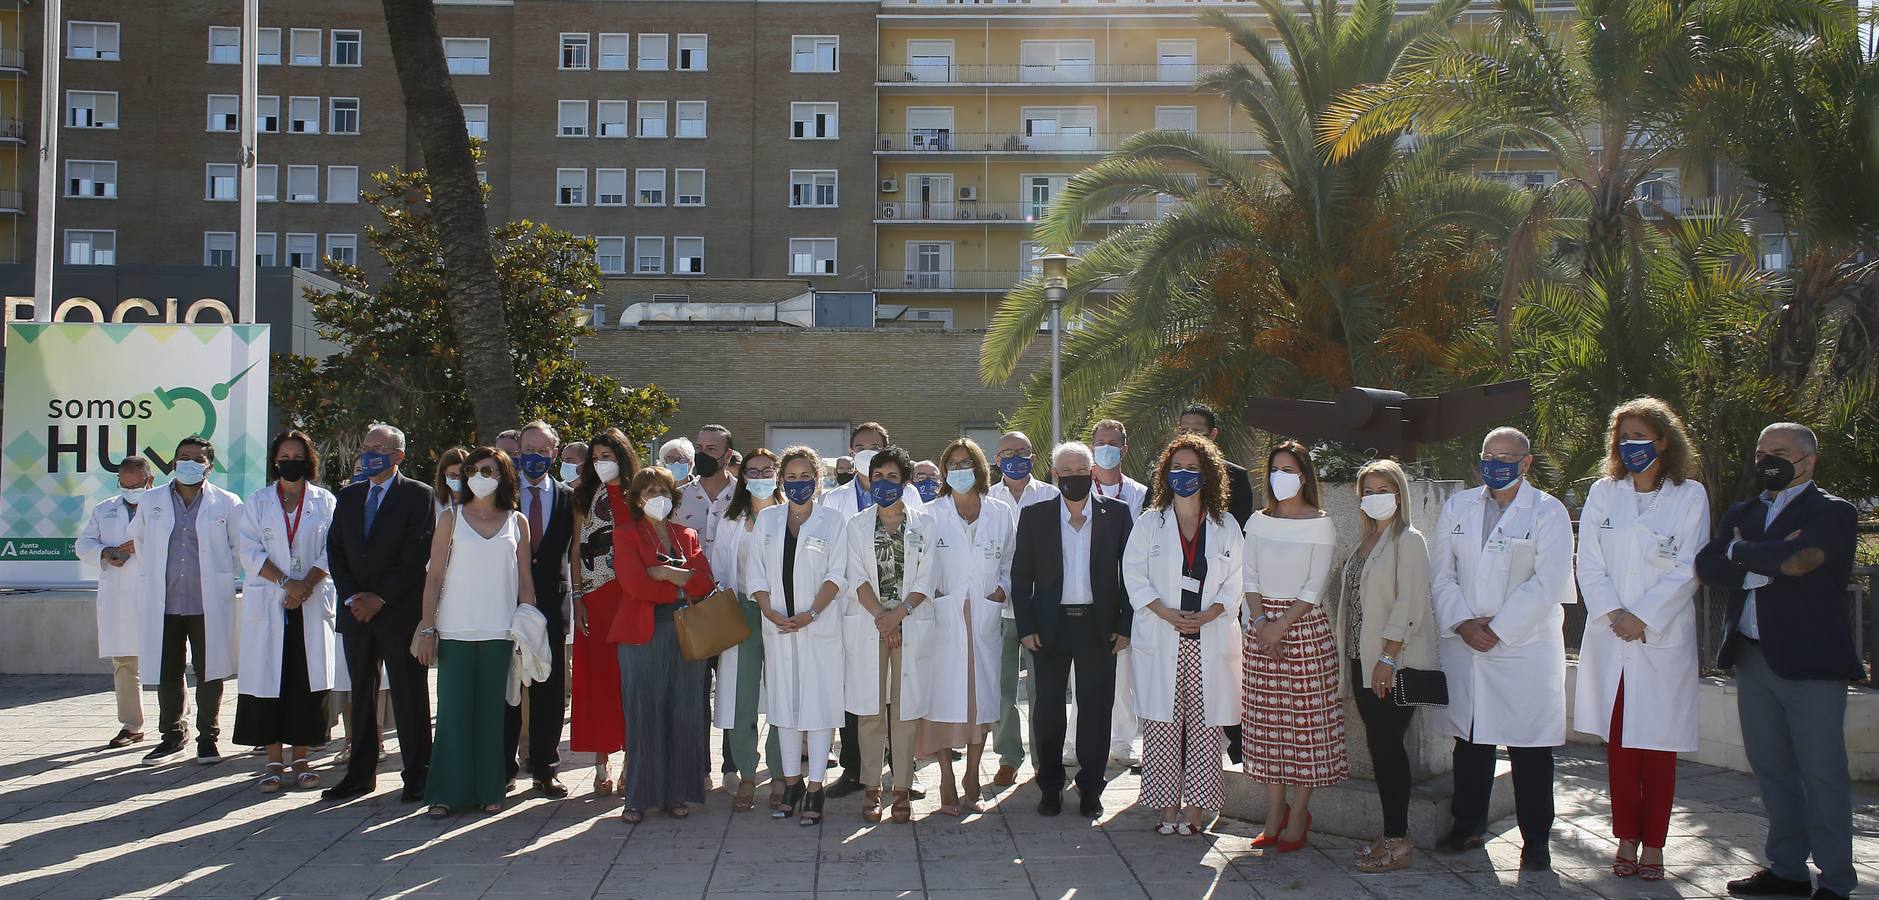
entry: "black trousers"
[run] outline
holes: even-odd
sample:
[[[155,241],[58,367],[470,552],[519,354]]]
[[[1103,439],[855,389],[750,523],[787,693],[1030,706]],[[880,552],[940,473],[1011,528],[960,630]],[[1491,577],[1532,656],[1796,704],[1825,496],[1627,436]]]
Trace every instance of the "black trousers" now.
[[[1415,714],[1415,707],[1398,706],[1388,699],[1378,698],[1368,685],[1369,679],[1360,660],[1352,660],[1350,678],[1357,709],[1366,731],[1366,740],[1373,763],[1374,773],[1384,824],[1384,836],[1388,838],[1407,837],[1408,813],[1412,774],[1405,744],[1406,732]]]
[[[1055,639],[1046,641],[1031,655],[1038,698],[1051,698],[1032,706],[1032,752],[1038,786],[1046,795],[1061,792],[1067,778],[1062,756],[1067,724],[1067,706],[1063,701],[1074,669],[1076,702],[1078,707],[1076,745],[1078,765],[1077,786],[1085,793],[1102,791],[1111,738],[1111,716],[1115,692],[1116,657],[1110,650],[1108,635],[1097,635],[1093,619],[1087,615],[1066,615]]]
[[[1242,726],[1236,723],[1222,727],[1225,743],[1226,754],[1231,763],[1237,765],[1242,764],[1243,759],[1242,744]]]
[[[352,686],[348,733],[353,744],[345,778],[374,783],[380,742],[377,704],[381,661],[385,667],[401,751],[403,784],[409,789],[423,790],[432,750],[431,709],[427,670],[409,651],[417,627],[414,621],[407,627],[366,627],[345,636],[347,663]]]
[[[854,777],[858,780],[861,769],[859,754],[858,717],[852,713],[844,713],[844,723],[840,728],[840,747],[838,757],[839,764],[842,770],[842,778]]]
[[[1517,821],[1525,846],[1538,848],[1547,846],[1554,818],[1553,747],[1507,747],[1512,769]],[[1456,738],[1454,755],[1454,791],[1452,807],[1455,833],[1466,836],[1481,835],[1486,832],[1488,811],[1495,770],[1496,747]]]
[[[552,778],[556,773],[560,759],[558,750],[564,725],[566,697],[566,663],[565,626],[551,621],[548,625],[547,634],[551,652],[551,669],[547,680],[525,686],[529,708],[528,758],[531,778],[541,780]],[[505,706],[504,737],[504,760],[507,777],[514,781],[520,770],[518,756],[521,734],[521,706]]]
[[[219,709],[223,694],[223,681],[203,679],[205,654],[205,617],[201,615],[164,614],[159,675],[159,729],[164,739],[182,741],[184,737],[185,677],[186,662],[193,662],[197,677],[197,741],[214,743],[219,737]]]

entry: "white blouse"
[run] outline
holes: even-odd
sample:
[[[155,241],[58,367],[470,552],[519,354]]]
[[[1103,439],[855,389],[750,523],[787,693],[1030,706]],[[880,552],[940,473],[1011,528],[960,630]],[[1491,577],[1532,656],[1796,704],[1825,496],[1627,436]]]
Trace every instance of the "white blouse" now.
[[[1310,519],[1291,519],[1268,516],[1262,511],[1253,513],[1245,526],[1246,544],[1243,591],[1271,599],[1298,600],[1315,605],[1322,601],[1327,588],[1337,540],[1335,525],[1329,516],[1321,516]]]

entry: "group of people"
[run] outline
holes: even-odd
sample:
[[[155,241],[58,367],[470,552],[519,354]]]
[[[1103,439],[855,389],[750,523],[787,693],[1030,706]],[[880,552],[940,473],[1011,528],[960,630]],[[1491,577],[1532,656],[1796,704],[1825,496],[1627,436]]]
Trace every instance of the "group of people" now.
[[[269,444],[268,485],[243,501],[209,483],[215,448],[195,437],[178,446],[171,481],[155,488],[151,463],[132,456],[119,469],[123,494],[98,505],[79,550],[100,563],[100,654],[114,658],[124,747],[143,736],[137,674],[159,687],[159,764],[185,753],[184,659],[197,669],[196,760],[216,762],[221,680],[240,675],[234,742],[268,751],[261,791],[320,786],[306,754],[327,741],[329,691],[349,691],[350,761],[328,800],[372,792],[379,754],[378,687],[387,681],[403,758],[404,798],[442,816],[471,807],[497,811],[524,767],[540,793],[567,796],[556,774],[565,716],[573,753],[595,754],[594,792],[620,794],[628,823],[656,810],[683,818],[709,789],[710,728],[721,728],[733,809],[755,809],[760,762],[769,769],[771,816],[819,824],[828,797],[863,791],[866,821],[909,822],[920,764],[938,762],[941,815],[978,811],[987,742],[998,759],[992,783],[1011,786],[1028,751],[1018,708],[1020,673],[1030,673],[1028,743],[1042,815],[1059,815],[1072,780],[1081,815],[1098,817],[1111,756],[1141,766],[1141,798],[1165,836],[1202,832],[1224,804],[1222,752],[1265,790],[1266,823],[1252,845],[1293,852],[1309,841],[1312,792],[1347,779],[1345,697],[1362,719],[1381,807],[1381,835],[1355,852],[1365,872],[1410,866],[1408,729],[1420,705],[1454,741],[1454,830],[1437,849],[1456,853],[1484,844],[1498,747],[1511,758],[1524,868],[1550,868],[1554,748],[1567,740],[1565,606],[1585,603],[1573,725],[1608,742],[1616,875],[1661,880],[1678,753],[1697,750],[1698,585],[1710,584],[1731,596],[1720,665],[1735,667],[1745,744],[1768,806],[1768,868],[1730,886],[1739,895],[1846,897],[1854,887],[1843,682],[1862,676],[1842,602],[1857,535],[1854,507],[1812,484],[1819,446],[1803,425],[1770,424],[1756,447],[1761,493],[1731,508],[1715,529],[1685,426],[1665,403],[1645,397],[1611,411],[1606,464],[1575,524],[1565,504],[1525,480],[1535,456],[1527,436],[1510,427],[1489,432],[1476,462],[1483,485],[1449,496],[1431,533],[1417,529],[1408,477],[1394,460],[1373,460],[1357,476],[1360,529],[1344,554],[1308,447],[1286,440],[1266,453],[1257,503],[1251,474],[1223,457],[1213,410],[1186,407],[1143,484],[1122,473],[1129,434],[1112,420],[1038,458],[1024,433],[1004,433],[990,453],[965,437],[919,462],[872,421],[852,430],[848,455],[830,467],[809,447],[739,450],[721,425],[665,443],[648,466],[617,428],[565,447],[549,424],[534,421],[491,447],[446,452],[430,486],[402,474],[404,434],[383,424],[365,434],[356,481],[334,494],[319,486],[315,442],[291,430]],[[722,590],[734,593],[750,636],[711,661],[681,653],[676,612]],[[434,740],[426,667],[438,668]],[[838,731],[842,774],[828,777]]]

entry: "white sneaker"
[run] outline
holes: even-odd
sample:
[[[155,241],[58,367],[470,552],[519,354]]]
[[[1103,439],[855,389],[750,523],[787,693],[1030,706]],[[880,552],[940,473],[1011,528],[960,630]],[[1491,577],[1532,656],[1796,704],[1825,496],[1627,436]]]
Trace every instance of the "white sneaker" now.
[[[1111,761],[1119,766],[1132,767],[1140,765],[1140,760],[1131,746],[1121,745],[1112,748],[1111,755]]]

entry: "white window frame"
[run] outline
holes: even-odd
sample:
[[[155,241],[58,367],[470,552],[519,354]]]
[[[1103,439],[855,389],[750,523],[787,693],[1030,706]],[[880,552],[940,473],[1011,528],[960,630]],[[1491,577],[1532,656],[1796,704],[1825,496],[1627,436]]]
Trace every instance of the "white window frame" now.
[[[917,81],[952,82],[956,56],[955,40],[950,38],[923,38],[908,40],[906,73]]]
[[[332,67],[361,67],[363,60],[363,35],[361,29],[333,29],[329,32],[328,65]],[[340,46],[342,42],[342,36],[350,36],[345,42],[351,44],[354,62],[341,62]]]
[[[676,58],[672,59],[674,71],[708,71],[708,35],[700,33],[682,33],[677,35],[674,44]],[[697,43],[695,48],[686,46],[688,42]]]
[[[633,205],[637,207],[667,207],[667,170],[663,168],[639,168],[634,170],[633,179]],[[656,176],[656,184],[649,189],[645,183],[645,179]]]
[[[670,136],[668,101],[655,101],[641,100],[636,102],[635,135],[641,138],[662,139]],[[651,109],[656,109],[659,114],[656,120],[659,124],[657,135],[649,133],[646,125],[650,120],[645,116]]]
[[[631,170],[624,168],[597,168],[595,172],[594,195],[594,207],[622,207],[629,206],[633,187]]]
[[[1155,81],[1173,83],[1192,83],[1199,73],[1198,52],[1198,41],[1191,38],[1171,38],[1156,40],[1157,64]]]
[[[626,71],[631,69],[632,45],[631,34],[627,32],[603,32],[596,35],[594,59],[596,69],[603,71]],[[608,53],[610,44],[617,44],[618,53]],[[609,57],[618,57],[618,65],[608,64]]]
[[[1785,271],[1793,265],[1793,233],[1781,231],[1758,232],[1755,243],[1756,247],[1757,267],[1763,271],[1778,272]],[[1771,250],[1768,244],[1771,239],[1779,240],[1779,250]]]
[[[598,138],[611,139],[629,138],[633,136],[635,124],[632,112],[632,100],[596,100],[595,107],[594,135]],[[617,120],[608,117],[610,112],[618,112]],[[615,126],[611,133],[608,126]]]
[[[671,42],[669,33],[641,33],[636,36],[637,69],[641,71],[669,71]],[[649,42],[656,45],[657,53],[649,52]]]
[[[359,242],[357,233],[326,233],[325,238],[325,251],[320,260],[322,268],[326,268],[326,260],[331,259],[338,259],[345,263],[356,266],[359,258]],[[349,258],[341,258],[335,251],[349,243]]]
[[[559,207],[568,207],[587,206],[588,170],[584,168],[557,168],[556,173],[555,205]],[[570,177],[576,173],[579,175],[580,184],[576,186],[570,184]]]
[[[362,105],[359,97],[330,97],[328,101],[329,118],[327,134],[355,136],[361,134],[362,120]],[[340,120],[341,102],[350,102],[352,117],[351,130],[342,130]]]
[[[799,74],[836,74],[840,72],[840,38],[836,35],[791,35],[791,72]],[[822,53],[821,49],[826,45],[829,50],[829,68],[821,68]],[[809,65],[806,69],[802,64],[806,58]]]
[[[702,139],[708,136],[708,101],[700,100],[674,100],[672,137],[676,139]],[[696,119],[698,126],[696,134],[687,134],[685,127],[687,120],[685,115],[687,106],[694,107],[698,114]]]
[[[489,140],[490,119],[489,112],[490,108],[488,104],[462,104],[465,120],[467,135],[486,141]],[[480,117],[472,118],[472,110],[478,111]]]
[[[266,66],[280,66],[283,62],[284,54],[282,29],[278,27],[258,28],[256,55],[257,65]],[[271,45],[272,53],[266,52]]]
[[[1177,130],[1192,134],[1197,132],[1199,123],[1198,106],[1163,106],[1157,105],[1155,109],[1155,129],[1160,130]],[[1184,115],[1191,119],[1193,123],[1193,127],[1185,129],[1173,129],[1163,123],[1163,114]]]
[[[604,275],[628,275],[627,263],[628,242],[626,236],[615,236],[594,236],[595,250],[594,257],[596,265]],[[604,260],[614,260],[611,264]]]
[[[239,65],[241,61],[240,36],[242,30],[238,27],[224,26],[208,26],[208,51],[207,63],[214,65]],[[220,54],[223,58],[218,58],[218,51],[227,51]]]
[[[564,71],[587,70],[591,68],[593,46],[591,33],[581,33],[563,32],[558,35],[557,68]]]
[[[792,208],[837,208],[839,204],[839,170],[829,169],[790,170],[790,192],[788,206]],[[827,203],[811,202],[803,203],[804,194],[798,190],[799,186],[806,189],[807,199],[816,200],[823,186],[822,182],[826,176],[831,202]]]
[[[325,35],[322,29],[314,28],[293,28],[289,31],[287,52],[289,66],[316,67],[324,64]],[[301,38],[311,35],[311,44],[312,54],[309,61],[303,61]]]
[[[276,232],[257,232],[255,243],[256,267],[274,267],[278,265],[278,253],[279,247]]]
[[[203,233],[203,245],[202,264],[206,267],[235,267],[239,252],[238,237],[234,232],[212,232]],[[216,261],[215,254],[225,254],[225,261]],[[224,247],[214,247],[218,243],[223,243]]]
[[[839,240],[833,237],[817,238],[792,238],[788,242],[789,257],[788,270],[791,276],[831,277],[839,274]],[[798,269],[797,265],[798,257],[809,256],[809,266],[807,270]],[[819,251],[825,243],[829,251],[826,260],[826,266]]]
[[[701,236],[674,236],[672,240],[672,275],[701,275],[706,273],[705,256],[705,238]],[[696,254],[685,255],[681,249],[681,242],[696,242]],[[688,258],[696,261],[690,268],[686,264]]]
[[[116,233],[115,229],[64,229],[61,239],[61,257],[67,265],[91,265],[104,266],[115,265]],[[74,261],[72,257],[73,238],[81,235],[88,237],[86,243],[88,259],[83,262]],[[103,251],[106,258],[99,260],[98,236],[104,236],[109,244],[109,248]]]
[[[66,159],[61,194],[68,199],[109,200],[117,199],[119,166],[115,160]],[[108,167],[108,178],[96,177],[81,179],[94,190],[84,193],[83,186],[75,187],[74,166],[85,167]],[[103,174],[94,171],[88,174]]]
[[[239,165],[231,163],[207,163],[205,167],[204,200],[211,202],[236,202],[239,198]],[[226,191],[217,190],[222,185],[226,185]],[[256,179],[259,181],[259,171]]]
[[[452,76],[486,76],[491,74],[490,51],[491,43],[489,38],[459,37],[446,37],[442,39],[444,44],[448,71]],[[477,43],[481,45],[481,56],[469,55],[450,56],[453,43],[459,51],[471,51]],[[452,63],[453,59],[463,61],[459,63]]]
[[[114,21],[95,21],[67,20],[67,58],[103,61],[121,61],[121,24]],[[107,33],[111,35],[109,42],[111,49],[107,50],[98,49],[104,42],[99,40],[100,36]],[[88,36],[90,41],[81,39]]]
[[[316,135],[321,133],[322,106],[320,96],[289,96],[287,133]],[[311,118],[302,118],[296,108],[311,103]],[[303,124],[311,126],[307,128],[298,127]]]
[[[360,202],[360,171],[357,165],[328,165],[326,174],[327,182],[325,202],[331,204],[355,204]],[[346,180],[350,180],[350,189],[346,189]]]
[[[589,102],[585,100],[569,100],[563,99],[557,101],[557,111],[556,136],[560,138],[585,138],[589,136]],[[569,112],[579,110],[578,123],[570,123]]]
[[[674,170],[671,193],[672,205],[676,207],[693,208],[700,208],[707,205],[706,182],[706,170],[702,168],[682,168]],[[696,195],[684,193],[680,185],[680,179],[695,172],[698,180],[698,189]],[[694,202],[688,202],[687,198],[694,196],[698,199]]]
[[[794,140],[840,140],[840,121],[839,102],[833,101],[804,101],[790,103],[790,124],[789,139]],[[822,107],[832,108],[827,119],[827,134],[817,135],[813,133],[817,120],[822,114]]]
[[[280,176],[278,164],[266,163],[256,165],[256,190],[257,202],[279,202],[279,180]]]
[[[285,264],[292,267],[316,271],[320,266],[320,235],[316,233],[290,233],[285,235]],[[305,266],[294,261],[297,254],[295,243],[310,244],[310,248],[303,251],[308,258]]]
[[[634,236],[633,243],[632,273],[636,275],[666,275],[666,239],[662,236]],[[644,259],[655,258],[652,254],[645,253],[641,247],[650,243],[657,244],[656,266],[648,267],[641,265]]]
[[[278,134],[281,129],[281,99],[279,95],[257,95],[256,126],[257,133],[266,134]],[[272,111],[271,116],[269,112],[270,107]]]
[[[114,91],[101,91],[67,90],[63,126],[67,128],[83,128],[113,130],[117,129],[121,111],[119,107],[119,94]],[[88,110],[90,121],[94,124],[84,125],[75,124],[75,111]],[[99,114],[99,99],[109,97],[111,115],[107,118]],[[88,103],[84,107],[77,104],[81,99]]]
[[[205,131],[213,133],[239,133],[240,99],[238,95],[209,94],[207,98],[207,115]],[[223,108],[217,111],[218,101]]]
[[[287,165],[287,179],[286,202],[296,204],[311,204],[318,203],[320,199],[320,167],[316,165]],[[296,174],[303,178],[309,175],[312,180],[311,191],[296,191]]]

